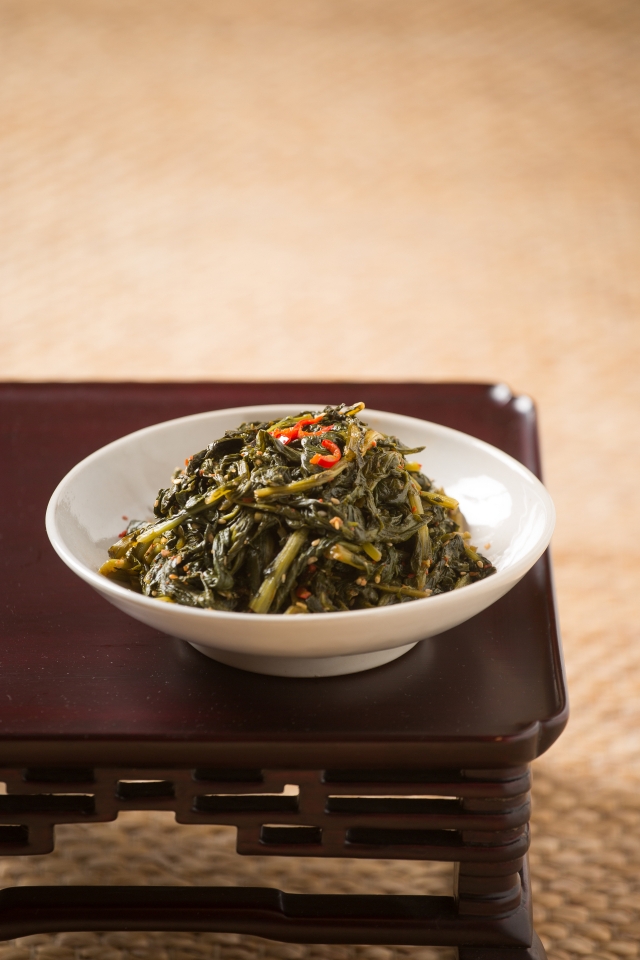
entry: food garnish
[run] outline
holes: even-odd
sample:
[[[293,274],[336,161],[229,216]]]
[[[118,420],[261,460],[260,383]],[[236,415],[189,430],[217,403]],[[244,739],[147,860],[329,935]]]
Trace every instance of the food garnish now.
[[[412,601],[463,587],[495,573],[495,567],[471,545],[457,501],[434,487],[415,461],[405,459],[424,448],[406,448],[398,439],[369,428],[359,417],[365,404],[330,406],[269,422],[244,423],[187,460],[156,498],[153,521],[131,521],[124,535],[112,546],[100,572],[116,582],[158,600],[207,609],[260,613],[307,614],[371,608]]]

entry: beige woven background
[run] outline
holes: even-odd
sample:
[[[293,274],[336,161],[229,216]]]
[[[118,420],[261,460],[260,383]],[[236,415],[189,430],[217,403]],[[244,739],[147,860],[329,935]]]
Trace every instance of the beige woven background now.
[[[547,480],[560,512],[554,551],[574,716],[566,735],[536,769],[533,863],[538,927],[553,959],[636,957],[640,938],[640,607],[637,582],[640,326],[640,8],[635,0],[205,0],[0,0],[0,376],[11,379],[238,378],[473,379],[507,382],[539,403]],[[126,815],[113,825],[59,828],[57,853],[47,858],[17,858],[4,866],[3,882],[256,883],[296,890],[433,890],[446,887],[447,872],[422,865],[237,859],[226,829],[178,827],[162,815]],[[236,936],[79,935],[31,938],[0,948],[0,960],[96,958],[152,960],[294,958],[425,960],[439,952],[414,948],[294,947]]]

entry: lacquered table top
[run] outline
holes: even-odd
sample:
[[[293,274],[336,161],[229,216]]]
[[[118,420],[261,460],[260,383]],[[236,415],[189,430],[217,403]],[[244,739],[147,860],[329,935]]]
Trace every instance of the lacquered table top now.
[[[297,766],[347,763],[370,767],[429,763],[443,766],[506,765],[530,761],[558,736],[566,722],[567,706],[548,554],[509,594],[471,621],[421,644],[391,664],[359,674],[327,679],[288,679],[255,675],[215,663],[182,642],[132,620],[102,599],[62,564],[48,543],[44,525],[45,507],[56,484],[75,463],[105,443],[152,423],[216,408],[253,403],[364,400],[368,406],[431,420],[468,432],[505,450],[540,475],[535,410],[498,397],[487,386],[464,384],[93,384],[6,384],[0,386],[4,519],[0,532],[3,600],[0,616],[0,761],[193,762],[209,759],[227,766],[266,763]]]

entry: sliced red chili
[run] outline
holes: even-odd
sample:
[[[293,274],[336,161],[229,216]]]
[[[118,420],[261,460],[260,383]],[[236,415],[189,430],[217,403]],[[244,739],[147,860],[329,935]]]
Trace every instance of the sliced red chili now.
[[[272,434],[275,438],[280,439],[284,446],[303,435],[311,435],[302,431],[302,427],[317,423],[325,416],[323,414],[315,418],[302,418],[295,424],[291,427],[280,429],[275,429]]]
[[[321,445],[330,451],[330,455],[326,455],[316,454],[311,458],[310,463],[316,465],[326,468],[333,466],[340,460],[342,455],[340,449],[334,442],[324,438]]]
[[[273,437],[280,440],[283,445],[287,445],[293,440],[297,439],[298,434],[297,431],[297,426],[283,430],[274,431]]]

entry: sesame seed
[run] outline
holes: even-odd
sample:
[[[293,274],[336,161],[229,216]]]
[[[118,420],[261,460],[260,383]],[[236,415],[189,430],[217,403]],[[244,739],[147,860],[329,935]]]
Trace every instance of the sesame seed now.
[[[316,546],[320,543],[320,538],[317,538],[311,542],[311,545],[315,547]]]
[[[281,577],[281,581],[283,584],[286,580],[286,574],[282,574]]]
[[[317,556],[312,556],[307,560],[307,564],[310,565],[311,565],[317,562],[318,558]]]
[[[332,497],[331,499],[331,503],[335,505],[338,505],[340,502],[338,498]]]

